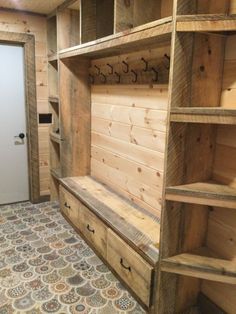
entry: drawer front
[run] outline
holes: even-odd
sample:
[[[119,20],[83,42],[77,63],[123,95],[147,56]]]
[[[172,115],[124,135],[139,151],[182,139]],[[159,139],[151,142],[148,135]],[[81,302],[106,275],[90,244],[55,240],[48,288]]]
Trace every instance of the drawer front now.
[[[82,213],[82,230],[83,234],[102,256],[106,258],[107,252],[107,229],[106,225],[89,210],[90,209],[85,208]]]
[[[150,302],[151,284],[153,267],[150,265],[137,253],[126,243],[120,238],[111,230],[109,228],[108,233],[107,258],[109,263],[120,276],[136,294],[142,301],[142,302],[148,306],[150,306]]]
[[[81,222],[81,211],[82,209],[80,205],[80,202],[62,186],[60,186],[60,206],[61,210],[69,219],[76,227],[80,228]]]

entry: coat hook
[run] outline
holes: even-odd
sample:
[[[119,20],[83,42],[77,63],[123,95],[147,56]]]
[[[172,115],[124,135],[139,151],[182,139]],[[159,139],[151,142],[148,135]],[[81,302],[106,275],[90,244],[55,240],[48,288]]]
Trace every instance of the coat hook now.
[[[152,70],[155,74],[155,79],[153,79],[153,82],[158,82],[158,71],[153,67],[152,66]]]
[[[134,80],[133,78],[132,82],[135,83],[137,82],[138,74],[133,70],[130,71],[134,74]]]
[[[101,73],[101,72],[100,68],[96,65],[93,66],[98,70],[98,73],[96,74],[100,75]]]
[[[170,60],[170,56],[169,56],[166,54],[164,54],[164,56],[167,60],[168,59],[169,62]]]
[[[90,83],[93,84],[94,84],[94,76],[90,74],[89,73]]]
[[[109,72],[109,74],[113,74],[114,70],[113,66],[108,63],[107,62],[107,66],[112,70]]]
[[[169,61],[169,65],[167,67],[164,63],[165,68],[168,70],[170,69],[170,56],[169,56],[166,54],[164,54],[164,57]]]
[[[126,66],[126,70],[123,70],[124,73],[128,73],[129,71],[129,64],[127,62],[123,61],[121,62]]]
[[[104,74],[100,72],[100,74],[103,78],[102,83],[106,83],[107,79],[105,75]]]
[[[141,60],[145,63],[145,67],[143,71],[146,72],[148,71],[148,61],[146,61],[142,56]]]
[[[118,80],[115,82],[120,83],[121,78],[120,75],[120,73],[119,75],[116,71],[115,74],[117,76]]]

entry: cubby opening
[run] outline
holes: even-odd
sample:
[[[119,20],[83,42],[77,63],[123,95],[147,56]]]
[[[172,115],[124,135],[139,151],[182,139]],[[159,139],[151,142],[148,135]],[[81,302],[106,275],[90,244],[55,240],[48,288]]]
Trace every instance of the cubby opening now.
[[[181,79],[179,83],[184,85],[181,97],[176,93],[175,98],[176,96],[177,103],[173,103],[173,107],[206,107],[215,108],[219,107],[227,109],[236,109],[235,92],[236,94],[236,58],[234,54],[234,47],[236,44],[236,35],[231,35],[225,36],[220,34],[192,33],[178,33],[176,41],[178,49],[176,60],[179,64],[179,68],[176,74]]]
[[[172,0],[165,1],[161,0],[141,0],[137,1],[133,0],[115,0],[115,24],[114,22],[115,29],[115,33],[121,32],[131,28],[135,27],[157,20],[170,16],[172,16],[173,4]]]
[[[236,269],[235,265],[236,251],[236,233],[234,232],[236,225],[236,213],[235,209],[224,208],[220,207],[195,204],[186,204],[168,201],[168,208],[169,227],[173,230],[176,223],[173,212],[175,211],[179,220],[180,227],[178,231],[178,238],[181,240],[179,246],[173,247],[173,243],[166,244],[170,249],[167,255],[162,261],[162,268],[171,272],[182,274],[205,279],[206,278],[220,282],[236,284]]]
[[[57,60],[55,60],[48,63],[48,72],[49,90],[49,98],[58,98],[58,64]]]
[[[55,15],[49,18],[48,17],[47,24],[47,33],[48,51],[48,56],[50,57],[54,56],[57,52],[57,18]]]
[[[81,0],[81,43],[85,43],[91,41],[113,34],[114,26],[113,27],[114,13],[114,0]]]
[[[52,151],[51,158],[51,169],[54,171],[59,173],[61,168],[60,157],[60,144],[55,141],[51,138],[51,142],[50,140],[51,146],[51,153]]]
[[[165,308],[163,308],[163,313],[172,314],[170,313],[193,314],[231,314],[235,313],[236,307],[236,301],[235,297],[236,289],[235,285],[208,280],[203,280],[189,276],[170,274],[171,273],[162,272],[161,282],[167,289],[171,287],[171,291],[162,296],[164,298],[172,293],[175,293],[175,299],[171,298],[166,299]]]
[[[178,176],[169,178],[166,191],[166,198],[170,200],[176,200],[182,202],[186,202],[225,207],[236,208],[236,167],[234,161],[236,157],[236,129],[235,125],[224,125],[189,123],[172,123],[170,130],[170,139],[171,143],[168,154],[170,162],[167,170],[170,174],[178,165]],[[175,160],[172,161],[171,154],[175,154]]]
[[[236,58],[233,52],[236,44],[236,36],[230,32],[226,35],[222,33],[218,34],[211,33],[185,32],[186,33],[178,32],[176,39],[176,54],[174,64],[174,72],[173,79],[175,86],[171,108],[171,121],[180,122],[217,123],[236,124]]]
[[[81,42],[80,38],[81,36],[80,31],[81,33],[80,24],[80,0],[76,1],[72,5],[65,9],[60,11],[57,13],[58,33],[58,49],[59,51],[65,49],[75,46],[79,45]]]
[[[235,14],[236,12],[236,1],[234,0],[224,0],[218,1],[210,0],[206,0],[188,1],[188,3],[184,0],[179,0],[178,3],[177,14],[180,15],[185,15],[216,14]]]
[[[60,134],[60,126],[59,109],[59,103],[54,101],[50,101],[50,107],[52,115],[52,127],[51,131],[56,134]]]
[[[169,41],[160,47],[146,50],[91,60],[90,72],[91,98],[91,176],[104,183],[118,193],[140,206],[159,216],[161,207],[162,195],[166,130],[165,122],[167,118],[170,44]]]

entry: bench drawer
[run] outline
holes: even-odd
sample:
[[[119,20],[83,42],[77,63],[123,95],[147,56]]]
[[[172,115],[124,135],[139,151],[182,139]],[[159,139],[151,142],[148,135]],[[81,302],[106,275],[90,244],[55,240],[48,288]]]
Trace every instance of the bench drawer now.
[[[82,210],[81,205],[83,206],[75,197],[62,186],[60,186],[60,206],[61,210],[74,225],[80,229],[81,223],[81,212]]]
[[[142,301],[142,302],[148,306],[150,306],[150,294],[152,281],[152,277],[153,267],[148,263],[137,253],[111,230],[109,228],[108,234],[107,259],[109,263],[119,275],[136,294]]]
[[[82,223],[81,230],[83,234],[87,239],[102,256],[106,258],[107,252],[107,228],[105,224],[98,218],[88,209],[86,207],[83,209],[82,216]]]

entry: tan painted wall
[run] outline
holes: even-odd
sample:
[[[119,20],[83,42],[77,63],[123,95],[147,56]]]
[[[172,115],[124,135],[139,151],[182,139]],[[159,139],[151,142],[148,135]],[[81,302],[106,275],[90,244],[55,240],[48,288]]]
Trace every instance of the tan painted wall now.
[[[36,71],[37,93],[37,107],[38,113],[46,113],[49,111],[48,102],[48,90],[47,67],[47,39],[46,18],[40,16],[22,13],[20,12],[0,11],[0,30],[3,31],[27,33],[35,35],[36,47],[35,51],[36,59]],[[49,194],[49,139],[48,135],[49,129],[48,125],[39,126],[39,147],[40,169],[40,194],[45,195]]]

